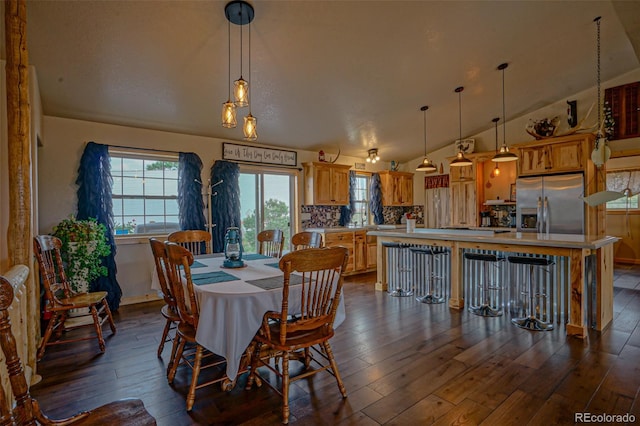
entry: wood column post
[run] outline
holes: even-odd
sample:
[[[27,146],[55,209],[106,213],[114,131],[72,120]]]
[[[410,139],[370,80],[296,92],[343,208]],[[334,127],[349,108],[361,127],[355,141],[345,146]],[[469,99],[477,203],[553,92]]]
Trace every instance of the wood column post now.
[[[28,70],[28,53],[26,39],[26,0],[8,0],[5,4],[5,34],[7,61],[6,68],[8,149],[9,171],[9,209],[8,250],[11,266],[19,264],[31,265],[31,175],[30,160],[31,156],[30,147],[30,116]]]

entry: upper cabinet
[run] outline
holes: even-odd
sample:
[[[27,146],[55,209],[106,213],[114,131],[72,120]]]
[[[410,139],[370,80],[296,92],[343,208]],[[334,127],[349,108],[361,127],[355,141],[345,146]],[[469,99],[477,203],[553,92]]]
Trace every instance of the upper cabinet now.
[[[347,205],[349,202],[349,170],[351,166],[338,164],[313,162],[303,164],[305,176],[305,204],[310,205]]]
[[[479,153],[466,155],[472,163],[470,166],[456,167],[450,167],[449,180],[450,178],[450,220],[449,225],[456,227],[472,227],[479,226],[479,214],[484,197],[483,191],[484,187],[482,179],[483,169],[483,163],[486,159],[487,154]]]
[[[583,171],[588,161],[588,156],[591,150],[592,135],[587,134],[579,134],[565,137],[545,139],[517,146],[519,159],[518,164],[518,175],[523,176],[575,172]]]
[[[379,173],[381,181],[382,191],[382,202],[384,206],[409,206],[413,205],[413,173],[392,171],[380,171]]]

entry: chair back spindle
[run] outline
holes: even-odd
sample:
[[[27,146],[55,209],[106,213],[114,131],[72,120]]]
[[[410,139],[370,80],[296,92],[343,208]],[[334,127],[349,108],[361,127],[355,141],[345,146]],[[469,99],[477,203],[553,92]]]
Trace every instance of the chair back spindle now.
[[[169,267],[169,280],[171,284],[171,290],[175,298],[179,314],[181,321],[190,325],[195,329],[197,329],[199,318],[199,309],[191,276],[190,266],[193,264],[194,260],[192,253],[185,248],[175,243],[167,242],[166,247],[167,256]],[[183,281],[186,286],[186,295],[183,285]],[[184,274],[184,282],[181,275]]]

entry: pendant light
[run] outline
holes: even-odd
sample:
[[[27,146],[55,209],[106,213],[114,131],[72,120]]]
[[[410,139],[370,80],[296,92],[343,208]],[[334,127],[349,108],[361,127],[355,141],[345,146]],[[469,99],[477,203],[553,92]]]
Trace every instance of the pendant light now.
[[[424,172],[428,173],[435,172],[437,168],[427,156],[427,143],[426,120],[426,112],[429,107],[427,106],[423,106],[419,109],[423,112],[424,120],[424,158],[422,162],[415,170],[419,172]]]
[[[456,157],[450,164],[450,167],[455,167],[470,166],[473,164],[472,161],[466,158],[462,150],[462,146],[460,143]],[[455,92],[458,93],[459,99],[459,141],[462,141],[462,126],[461,103],[461,93],[465,87],[461,86],[455,89]]]
[[[600,60],[601,56],[600,47],[600,23],[601,17],[599,16],[594,19],[596,23],[597,29],[597,93],[598,128],[594,148],[591,154],[591,159],[597,167],[601,167],[610,157],[610,148],[609,148],[603,131],[604,123],[601,115],[602,111],[601,96],[601,71]]]
[[[496,156],[498,153],[498,121],[501,119],[497,117],[491,120],[495,125],[495,146]],[[498,176],[500,175],[499,162],[496,162],[495,167],[493,171],[493,177]]]
[[[244,121],[243,132],[246,140],[253,141],[257,140],[257,119],[252,115],[251,110],[251,105],[249,105],[249,111],[248,116],[244,117]],[[248,65],[249,70],[248,75],[249,79],[251,79],[251,28],[249,25],[249,67]]]
[[[249,105],[249,83],[243,79],[242,73],[243,57],[243,26],[251,23],[254,17],[254,10],[252,6],[246,2],[241,0],[235,0],[227,4],[225,8],[225,13],[228,20],[233,23],[240,26],[240,78],[234,82],[234,95],[236,107],[245,107]]]
[[[509,152],[509,149],[506,143],[506,129],[505,94],[505,79],[504,70],[508,67],[508,63],[503,63],[496,68],[502,72],[502,99],[503,121],[503,144],[498,152],[492,159],[493,162],[509,162],[519,160],[516,154]]]
[[[230,31],[230,25],[231,21],[229,19],[228,24],[228,89],[228,97],[227,102],[223,103],[222,114],[222,126],[226,128],[235,128],[237,124],[236,115],[236,108],[235,103],[231,102],[231,98],[230,93],[231,93],[230,84],[231,79],[230,75],[231,71],[230,70],[231,54]]]

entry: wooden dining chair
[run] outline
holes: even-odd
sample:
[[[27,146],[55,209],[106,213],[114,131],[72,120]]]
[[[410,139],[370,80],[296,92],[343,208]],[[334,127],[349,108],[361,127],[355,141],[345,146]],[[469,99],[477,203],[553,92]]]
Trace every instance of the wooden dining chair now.
[[[304,231],[294,234],[291,240],[293,250],[297,250],[311,248],[322,248],[322,234],[317,232]]]
[[[75,292],[71,287],[66,277],[61,257],[61,242],[58,238],[47,235],[34,236],[34,250],[40,271],[44,293],[45,304],[42,310],[46,316],[50,316],[46,329],[37,353],[37,359],[40,360],[43,356],[47,346],[93,339],[97,338],[101,353],[105,351],[105,343],[102,331],[102,326],[105,321],[109,323],[113,335],[116,333],[116,327],[106,299],[108,293],[104,291],[81,293]],[[63,333],[85,326],[94,326],[96,337],[88,336],[63,339]],[[84,315],[70,317],[71,310],[87,311]],[[55,330],[55,340],[50,340]],[[87,317],[91,317],[93,321],[86,321]]]
[[[198,384],[198,379],[201,369],[218,366],[225,364],[225,359],[208,351],[197,342],[195,337],[199,322],[199,308],[191,275],[190,267],[193,263],[193,255],[185,248],[175,243],[166,242],[166,250],[169,268],[169,280],[176,302],[180,319],[173,345],[168,371],[168,382],[172,384],[181,360],[192,369],[192,377],[186,400],[186,407],[187,411],[191,410],[195,401],[195,390],[212,384],[219,383],[224,391],[230,390],[235,384],[224,374],[204,383]],[[247,358],[245,355],[239,372],[246,372],[248,363]],[[205,357],[213,360],[205,365],[202,361]],[[194,348],[193,350],[184,350],[187,344]]]
[[[257,237],[259,244],[258,252],[261,254],[272,257],[280,258],[282,256],[282,252],[284,243],[284,236],[282,231],[278,229],[272,230],[265,230],[259,233]]]
[[[322,371],[329,371],[335,378],[342,397],[347,396],[329,341],[334,334],[333,324],[340,301],[343,282],[342,273],[347,264],[348,250],[342,246],[330,248],[301,250],[288,253],[280,259],[279,266],[284,272],[283,298],[280,312],[270,311],[264,314],[262,325],[255,337],[248,387],[258,378],[257,367],[266,366],[277,379],[273,384],[264,378],[266,383],[282,396],[282,409],[283,423],[287,424],[289,419],[289,405],[288,398],[290,382],[302,379]],[[301,274],[302,288],[299,312],[290,312],[289,307],[289,285],[294,272]],[[300,359],[307,367],[306,371],[294,377],[289,376],[289,359]],[[265,345],[270,352],[282,354],[276,358],[275,366],[266,358],[260,355],[264,352]],[[281,369],[278,365],[279,359],[282,364]],[[297,352],[302,350],[302,358]],[[319,367],[311,369],[312,364]]]
[[[156,354],[160,358],[166,342],[170,342],[174,339],[169,334],[171,330],[175,330],[180,320],[177,308],[177,303],[169,287],[168,278],[168,262],[164,243],[154,238],[150,238],[149,241],[153,255],[157,275],[165,304],[161,309],[161,314],[165,319],[165,324],[159,346]]]
[[[168,235],[168,241],[179,244],[189,250],[193,255],[210,254],[212,253],[212,234],[203,230],[182,230],[180,231],[174,231]]]
[[[2,388],[0,385],[0,424],[5,425],[74,425],[78,426],[99,425],[135,425],[140,426],[155,425],[156,421],[146,410],[142,401],[138,399],[126,399],[118,400],[89,411],[85,411],[65,419],[55,420],[48,418],[41,410],[36,400],[31,397],[25,376],[22,363],[17,353],[16,341],[12,333],[11,323],[8,311],[14,296],[12,284],[0,275],[0,343],[12,392],[15,399],[15,404],[12,411]]]

